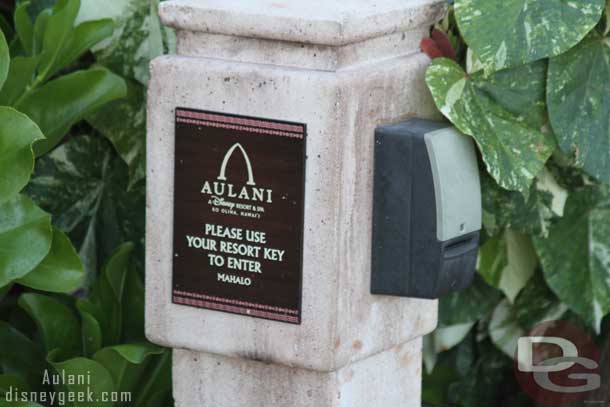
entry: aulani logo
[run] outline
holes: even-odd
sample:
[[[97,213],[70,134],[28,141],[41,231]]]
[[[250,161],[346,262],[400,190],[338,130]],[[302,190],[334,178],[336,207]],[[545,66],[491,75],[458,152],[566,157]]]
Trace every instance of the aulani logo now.
[[[224,198],[230,198],[258,202],[272,203],[272,190],[264,188],[256,187],[251,161],[246,151],[240,143],[234,143],[227,151],[222,162],[217,180],[213,182],[205,181],[201,191],[202,194],[211,195],[213,204],[217,206],[229,206]],[[227,182],[226,173],[229,162],[236,150],[240,152],[245,162],[247,170],[247,180],[246,184],[239,187]]]

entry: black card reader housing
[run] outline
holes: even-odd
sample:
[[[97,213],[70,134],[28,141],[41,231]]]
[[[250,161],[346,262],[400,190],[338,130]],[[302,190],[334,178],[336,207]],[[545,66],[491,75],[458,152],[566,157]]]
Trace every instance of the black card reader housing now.
[[[417,119],[412,119],[406,122],[378,127],[375,134],[375,159],[372,252],[372,273],[371,294],[388,295],[433,299],[467,287],[471,284],[475,271],[481,225],[481,196],[476,154],[472,139],[462,134],[447,124]]]

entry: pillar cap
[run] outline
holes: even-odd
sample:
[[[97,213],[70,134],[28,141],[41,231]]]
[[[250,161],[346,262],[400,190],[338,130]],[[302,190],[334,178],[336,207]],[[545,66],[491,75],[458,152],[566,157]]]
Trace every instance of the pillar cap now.
[[[345,45],[408,30],[430,24],[443,10],[444,0],[190,0],[173,0],[160,3],[160,16],[163,23],[178,30],[193,31],[234,36],[333,46]]]

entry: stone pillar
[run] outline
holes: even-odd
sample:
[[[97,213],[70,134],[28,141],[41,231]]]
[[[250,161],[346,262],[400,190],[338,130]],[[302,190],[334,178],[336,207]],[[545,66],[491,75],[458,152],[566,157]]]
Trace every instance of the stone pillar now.
[[[370,294],[374,128],[414,116],[437,117],[423,78],[429,59],[419,52],[419,41],[442,12],[443,0],[305,0],[172,0],[160,4],[161,21],[177,30],[177,55],[159,57],[152,62],[149,94],[147,151],[146,320],[147,336],[152,342],[174,348],[173,375],[176,407],[412,407],[421,405],[421,337],[436,328],[436,301],[375,295]],[[282,249],[265,255],[214,250],[204,240]],[[210,264],[210,253],[252,261],[232,268]],[[236,204],[247,212],[225,213],[221,201]],[[214,189],[214,184],[234,183],[234,194]],[[236,234],[241,227],[241,233],[261,233],[258,242]],[[232,140],[227,151],[223,137]]]

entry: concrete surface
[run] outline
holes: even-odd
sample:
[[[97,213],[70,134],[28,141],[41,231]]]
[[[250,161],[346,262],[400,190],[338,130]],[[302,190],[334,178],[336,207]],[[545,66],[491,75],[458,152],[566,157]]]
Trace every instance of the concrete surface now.
[[[419,40],[442,10],[443,0],[346,0],[340,1],[232,0],[176,0],[161,3],[162,21],[178,29],[178,55],[161,57],[152,62],[148,101],[146,279],[146,332],[150,341],[176,349],[173,374],[177,406],[234,407],[302,407],[419,406],[421,336],[436,328],[437,301],[370,295],[371,231],[374,127],[412,117],[439,118],[423,79],[429,59],[418,51]],[[174,168],[174,110],[176,106],[296,122],[307,123],[302,325],[294,325],[172,304],[172,239]]]
[[[421,340],[417,340],[376,355],[333,372],[326,373],[266,364],[258,361],[238,359],[180,350],[174,351],[174,379],[174,395],[177,407],[353,407],[419,407],[421,397]]]
[[[147,332],[150,339],[163,345],[237,357],[244,354],[255,354],[262,359],[286,365],[328,371],[390,348],[431,331],[436,326],[436,301],[370,295],[370,282],[373,149],[374,128],[377,124],[400,120],[412,115],[427,117],[433,115],[434,109],[422,79],[429,59],[422,54],[413,54],[408,56],[330,73],[257,64],[236,64],[222,60],[169,56],[155,60],[152,65],[148,115]],[[176,106],[301,122],[308,124],[303,279],[303,323],[297,326],[171,304],[173,190],[174,110]]]
[[[260,38],[311,44],[335,45],[343,45],[427,25],[439,15],[445,2],[437,0],[344,0],[338,1],[314,0],[174,0],[160,3],[160,13],[163,24],[181,30],[212,33],[252,38]]]

